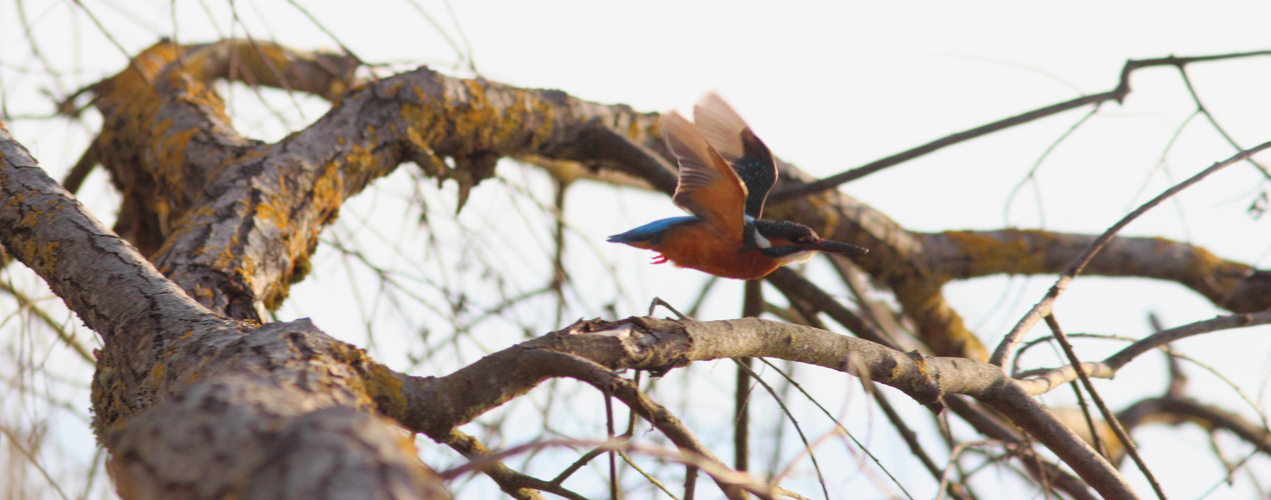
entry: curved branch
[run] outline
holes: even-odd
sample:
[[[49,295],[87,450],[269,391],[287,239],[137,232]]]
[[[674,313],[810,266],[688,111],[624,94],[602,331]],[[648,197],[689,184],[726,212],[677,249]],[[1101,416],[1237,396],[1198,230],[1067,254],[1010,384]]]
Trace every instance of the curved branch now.
[[[1141,277],[1178,282],[1204,296],[1217,306],[1239,313],[1261,311],[1271,307],[1271,272],[1255,269],[1248,265],[1222,259],[1201,247],[1162,238],[1114,237],[1083,269],[1081,274],[1089,276]],[[997,274],[1059,274],[1097,238],[1093,235],[1058,233],[1036,230],[1007,229],[992,231],[951,231],[921,235],[927,252],[921,256],[924,265],[941,280],[966,279]]]
[[[716,465],[719,470],[731,470],[721,461],[669,412],[639,391],[635,385],[612,371],[617,368],[599,360],[614,362],[593,346],[579,352],[596,356],[581,356],[558,342],[573,340],[571,332],[587,324],[578,323],[568,329],[533,340],[486,357],[446,377],[428,378],[411,377],[378,367],[372,391],[381,411],[396,419],[408,428],[428,435],[439,442],[447,442],[454,427],[471,421],[480,415],[527,392],[545,380],[558,377],[569,377],[588,383],[626,403],[633,411],[649,422],[679,448]],[[726,478],[711,475],[730,498],[739,498],[741,489]],[[611,348],[609,355],[617,355]]]
[[[518,89],[482,80],[455,79],[424,69],[365,84],[344,95],[329,113],[310,126],[272,145],[248,141],[232,128],[221,100],[209,83],[225,73],[231,54],[242,59],[257,52],[259,44],[225,43],[188,47],[161,42],[134,59],[146,74],[130,69],[93,87],[107,126],[94,145],[126,197],[119,230],[153,255],[157,266],[205,306],[232,317],[259,320],[286,297],[289,284],[303,278],[320,229],[336,217],[342,202],[408,160],[416,163],[430,176],[459,182],[461,202],[472,187],[491,175],[498,157],[532,155],[635,170],[658,187],[674,186],[674,174],[641,142],[655,142],[657,116],[632,113],[626,106],[604,106],[580,101],[558,91]],[[290,74],[293,68],[271,58],[279,73]],[[254,76],[259,81],[272,77],[271,71]]]
[[[921,403],[939,409],[946,394],[967,394],[993,407],[1050,448],[1102,495],[1111,498],[1133,498],[1133,493],[1112,466],[1037,403],[996,366],[960,358],[934,358],[902,353],[878,344],[807,327],[754,319],[707,322],[679,322],[649,318],[634,318],[612,323],[601,321],[579,322],[568,328],[495,353],[451,375],[437,378],[410,378],[394,375],[401,391],[376,397],[382,409],[412,429],[439,436],[553,377],[574,377],[632,368],[663,371],[697,360],[744,357],[773,357],[821,366],[895,387]],[[604,367],[604,372],[578,372],[578,359],[585,358]],[[691,436],[667,434],[678,446],[697,446]],[[665,433],[664,425],[637,407],[636,411]],[[630,405],[632,401],[617,390],[615,394]]]
[[[0,123],[0,208],[0,241],[8,254],[35,271],[81,320],[114,348],[104,350],[98,362],[103,366],[117,367],[113,375],[135,387],[151,376],[146,367],[130,359],[133,354],[146,353],[172,340],[172,336],[210,325],[230,326],[197,303],[156,270],[136,249],[107,229],[68,192],[42,170],[26,149],[16,142]],[[117,394],[120,402],[151,398],[153,394]],[[99,293],[103,289],[113,290],[108,294]]]
[[[1161,331],[1136,341],[1100,362],[1082,362],[1082,369],[1092,377],[1112,379],[1120,369],[1137,357],[1153,349],[1164,346],[1181,339],[1206,333],[1261,325],[1271,323],[1271,310],[1255,314],[1238,314],[1217,317],[1209,320],[1200,321]],[[1030,394],[1039,395],[1078,378],[1077,370],[1071,365],[1056,368],[1028,370],[1019,374],[1020,383],[1026,388]]]
[[[1054,303],[1072,281],[1104,246],[1108,244],[1119,231],[1131,222],[1157,205],[1175,194],[1199,182],[1208,176],[1230,165],[1271,147],[1271,140],[1238,153],[1227,159],[1216,163],[1158,195],[1124,217],[1084,248],[1078,256],[1073,259],[1050,290],[1012,329],[1001,341],[990,359],[990,363],[999,366],[1004,366],[1006,360],[1012,353],[1024,334],[1034,325],[1044,317],[1050,314]]]
[[[1271,455],[1271,434],[1263,426],[1252,423],[1235,413],[1185,398],[1167,396],[1167,397],[1147,399],[1140,401],[1118,413],[1118,418],[1128,428],[1150,423],[1178,424],[1185,422],[1195,423],[1205,430],[1224,429],[1234,434],[1242,440],[1252,445],[1264,455]]]

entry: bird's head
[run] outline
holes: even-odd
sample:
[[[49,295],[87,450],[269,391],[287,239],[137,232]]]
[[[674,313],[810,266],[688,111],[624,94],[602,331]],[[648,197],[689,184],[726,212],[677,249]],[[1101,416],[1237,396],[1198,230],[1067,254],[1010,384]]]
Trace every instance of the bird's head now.
[[[755,220],[752,222],[754,245],[765,256],[779,260],[783,265],[807,261],[818,252],[827,252],[845,255],[859,255],[869,252],[865,247],[823,239],[812,229],[804,225],[788,221],[773,221]]]

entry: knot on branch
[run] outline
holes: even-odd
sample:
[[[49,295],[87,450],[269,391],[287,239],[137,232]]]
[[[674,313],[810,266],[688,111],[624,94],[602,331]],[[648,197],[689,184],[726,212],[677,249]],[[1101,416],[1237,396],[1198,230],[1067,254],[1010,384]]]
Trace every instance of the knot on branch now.
[[[917,401],[925,406],[935,414],[939,414],[945,407],[942,399],[944,395],[940,385],[940,377],[939,370],[928,362],[926,357],[916,350],[905,353],[915,363],[916,371],[920,376],[912,378],[907,393]]]
[[[633,368],[647,370],[654,376],[661,376],[672,369],[689,365],[691,359],[689,353],[693,344],[683,325],[676,321],[645,317],[633,317],[611,322],[599,319],[581,320],[563,330],[547,337],[552,344],[552,348],[563,352],[578,353],[592,343],[600,344],[589,350],[586,357],[612,369]],[[621,349],[604,349],[616,341]]]
[[[468,154],[454,156],[455,168],[444,171],[444,176],[456,180],[459,185],[458,200],[456,210],[456,215],[461,211],[469,196],[471,189],[487,178],[493,177],[494,171],[501,154],[494,151],[481,151]]]

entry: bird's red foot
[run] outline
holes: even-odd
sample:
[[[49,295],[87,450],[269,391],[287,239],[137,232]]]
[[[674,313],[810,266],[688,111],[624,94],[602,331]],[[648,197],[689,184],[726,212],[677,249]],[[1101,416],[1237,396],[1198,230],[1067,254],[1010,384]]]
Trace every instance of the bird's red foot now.
[[[669,260],[666,256],[659,254],[653,258],[653,264],[662,264],[668,262]]]

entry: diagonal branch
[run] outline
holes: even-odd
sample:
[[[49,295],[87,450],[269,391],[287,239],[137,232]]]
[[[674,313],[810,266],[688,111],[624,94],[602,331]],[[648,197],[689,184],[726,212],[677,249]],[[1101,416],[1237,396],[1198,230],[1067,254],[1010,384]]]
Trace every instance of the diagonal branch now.
[[[990,363],[1001,367],[1028,330],[1045,316],[1050,314],[1054,303],[1072,281],[1104,246],[1123,228],[1137,218],[1173,195],[1202,180],[1206,177],[1230,165],[1271,147],[1271,142],[1266,142],[1252,148],[1239,152],[1235,155],[1211,166],[1167,190],[1124,217],[1092,242],[1074,259],[1042,300],[1032,308],[1002,340],[990,359]]]
[[[435,475],[420,462],[387,420],[372,414],[356,349],[325,336],[305,320],[257,327],[222,317],[202,307],[140,255],[137,250],[100,224],[83,206],[39,168],[27,152],[0,125],[0,215],[0,240],[8,253],[35,271],[103,341],[92,387],[95,432],[112,454],[111,472],[121,496],[135,498],[312,497],[314,484],[334,491],[357,486],[369,496],[387,497],[390,491],[412,491],[418,498],[448,498]],[[224,457],[235,457],[233,467],[225,466]]]
[[[1129,80],[1131,74],[1138,69],[1162,66],[1173,66],[1183,70],[1188,64],[1263,56],[1271,56],[1271,51],[1255,51],[1240,53],[1187,57],[1171,57],[1127,61],[1122,69],[1118,85],[1110,91],[1084,96],[1047,106],[947,136],[911,149],[832,176],[793,188],[773,193],[769,199],[774,203],[791,200],[833,188],[884,169],[965,141],[1066,111],[1090,105],[1097,105],[1110,101],[1121,102],[1131,91]]]
[[[753,319],[707,322],[679,322],[649,318],[634,318],[612,323],[600,321],[580,322],[566,329],[508,348],[442,378],[419,378],[391,375],[401,389],[375,397],[381,409],[412,429],[434,436],[444,436],[452,429],[525,392],[550,377],[577,377],[596,386],[608,379],[612,392],[629,405],[638,400],[618,389],[627,385],[618,378],[593,378],[602,373],[631,368],[663,371],[696,360],[744,357],[772,357],[821,366],[849,374],[856,374],[901,390],[919,402],[934,407],[947,394],[967,394],[994,408],[1047,446],[1101,494],[1111,498],[1133,498],[1133,494],[1124,480],[1099,454],[1046,411],[999,369],[992,365],[963,358],[935,358],[903,353],[875,343],[802,326]],[[641,404],[633,408],[679,446],[695,451],[696,439],[679,431],[678,422],[668,415],[661,417]],[[583,369],[593,363],[605,370]]]
[[[106,228],[58,183],[49,177],[25,148],[16,142],[0,123],[0,207],[0,241],[9,255],[34,270],[85,324],[102,336],[104,341],[130,341],[126,332],[160,330],[185,331],[197,324],[216,320],[212,313],[199,305],[160,273],[133,247]],[[167,311],[167,316],[155,317],[150,312],[159,309]],[[99,293],[103,286],[115,291],[106,297]]]
[[[1253,314],[1233,314],[1196,322],[1160,331],[1135,342],[1100,362],[1081,362],[1081,369],[1092,377],[1112,379],[1120,369],[1139,356],[1153,349],[1167,345],[1175,341],[1197,335],[1238,328],[1249,327],[1271,323],[1271,310]],[[1062,367],[1032,370],[1021,372],[1018,376],[1032,394],[1041,394],[1047,392],[1060,385],[1077,380],[1078,376],[1075,366],[1067,365]]]

